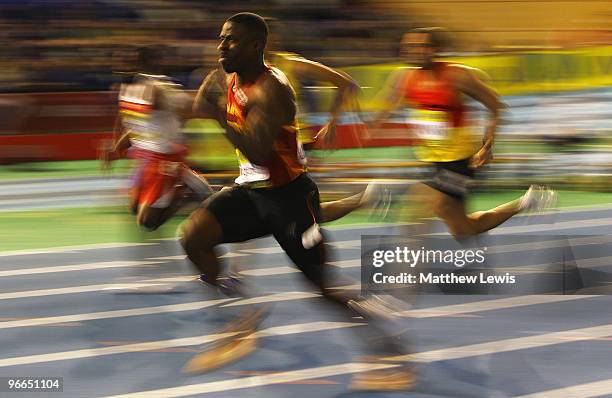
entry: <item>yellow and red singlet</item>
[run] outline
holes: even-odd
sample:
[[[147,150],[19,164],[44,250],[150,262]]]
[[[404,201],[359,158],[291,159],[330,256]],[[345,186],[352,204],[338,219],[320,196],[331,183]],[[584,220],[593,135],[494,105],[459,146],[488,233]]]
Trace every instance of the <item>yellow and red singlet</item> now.
[[[282,126],[273,144],[273,149],[265,164],[256,165],[252,163],[236,148],[236,151],[240,165],[240,176],[234,181],[238,184],[247,184],[256,187],[276,187],[284,185],[292,181],[305,171],[305,160],[303,150],[297,136],[297,123],[295,119],[291,124]],[[227,115],[227,124],[240,133],[246,130],[246,110],[250,94],[256,83],[248,85],[242,85],[238,89],[235,84],[237,78],[234,74],[228,88]],[[264,73],[280,74],[282,78],[286,78],[277,68],[268,68]]]

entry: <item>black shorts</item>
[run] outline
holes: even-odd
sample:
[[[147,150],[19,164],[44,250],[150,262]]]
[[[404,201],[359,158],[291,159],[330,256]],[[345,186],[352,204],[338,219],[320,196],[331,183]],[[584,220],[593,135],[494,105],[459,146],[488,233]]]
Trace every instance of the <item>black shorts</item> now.
[[[474,177],[474,169],[468,166],[471,158],[461,160],[448,162],[437,162],[431,163],[432,169],[429,176],[423,183],[437,190],[454,198],[462,201],[468,193]]]
[[[282,248],[308,279],[320,286],[322,282],[322,274],[325,255],[322,236],[304,247],[303,236],[305,232],[320,222],[321,217],[318,185],[305,173],[283,187],[254,189],[238,185],[214,194],[201,205],[215,216],[222,229],[224,243],[242,242],[272,234]]]

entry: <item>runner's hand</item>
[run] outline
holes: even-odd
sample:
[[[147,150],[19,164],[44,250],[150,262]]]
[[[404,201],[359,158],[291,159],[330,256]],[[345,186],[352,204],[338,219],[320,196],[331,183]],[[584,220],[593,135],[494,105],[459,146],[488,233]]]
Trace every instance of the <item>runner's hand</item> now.
[[[488,163],[492,158],[492,152],[491,147],[482,147],[470,160],[470,168],[478,168]]]
[[[98,158],[100,161],[100,169],[103,174],[108,174],[112,172],[112,160],[114,159],[114,155],[113,144],[111,140],[105,140],[101,142],[98,152]]]
[[[324,147],[331,147],[336,139],[336,124],[335,120],[330,120],[326,125],[322,127],[314,137],[315,141],[319,141],[319,140],[323,139]]]

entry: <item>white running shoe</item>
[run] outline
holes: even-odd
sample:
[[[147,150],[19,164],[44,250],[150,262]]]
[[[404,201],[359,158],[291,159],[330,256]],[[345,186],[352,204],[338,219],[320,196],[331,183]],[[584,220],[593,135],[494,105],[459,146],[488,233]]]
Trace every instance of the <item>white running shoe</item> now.
[[[532,184],[522,197],[520,201],[520,210],[528,212],[541,212],[554,206],[556,203],[557,196],[555,191],[547,187]]]
[[[391,193],[387,186],[378,180],[372,180],[366,187],[360,200],[360,207],[367,206],[371,208],[370,213],[371,216],[377,218],[385,218],[391,205]]]
[[[406,303],[387,294],[382,295],[376,294],[363,299],[353,300],[348,301],[347,306],[358,315],[366,319],[396,320],[401,314],[409,310],[411,306]]]
[[[187,293],[187,291],[175,284],[114,284],[116,285],[111,285],[103,289],[104,291],[116,294],[145,295],[149,294],[153,295],[164,294],[172,294]]]

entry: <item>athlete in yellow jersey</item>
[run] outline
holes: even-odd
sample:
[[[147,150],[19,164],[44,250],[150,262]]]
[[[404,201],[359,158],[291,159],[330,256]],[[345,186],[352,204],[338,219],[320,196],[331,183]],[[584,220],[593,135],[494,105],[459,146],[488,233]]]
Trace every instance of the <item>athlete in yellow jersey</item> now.
[[[490,210],[467,214],[464,200],[476,169],[487,163],[490,159],[501,112],[504,106],[496,92],[481,79],[482,74],[475,69],[456,64],[436,61],[437,54],[444,49],[446,32],[439,28],[420,28],[405,34],[402,40],[402,55],[412,67],[400,69],[389,79],[387,109],[380,114],[373,125],[378,125],[393,110],[401,106],[409,106],[411,129],[420,146],[415,152],[422,161],[431,164],[431,175],[429,179],[415,186],[411,197],[425,208],[417,211],[423,218],[433,213],[444,221],[453,235],[463,237],[478,234],[494,228],[521,211],[539,208],[549,205],[554,197],[554,192],[534,185],[520,198]],[[488,112],[484,138],[480,144],[467,116],[466,97],[470,97],[485,106]]]

